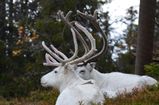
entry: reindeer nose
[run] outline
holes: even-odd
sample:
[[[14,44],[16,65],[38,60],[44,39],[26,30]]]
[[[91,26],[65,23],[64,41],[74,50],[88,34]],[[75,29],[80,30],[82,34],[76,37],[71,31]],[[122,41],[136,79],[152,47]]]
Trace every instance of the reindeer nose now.
[[[47,83],[44,77],[42,77],[41,80],[41,84],[43,87],[47,87]]]

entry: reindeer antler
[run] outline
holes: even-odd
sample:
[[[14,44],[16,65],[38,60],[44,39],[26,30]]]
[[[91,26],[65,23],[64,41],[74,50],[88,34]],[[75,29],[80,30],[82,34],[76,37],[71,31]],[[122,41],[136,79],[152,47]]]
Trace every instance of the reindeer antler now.
[[[66,15],[65,17],[62,11],[58,11],[58,14],[61,19],[68,27],[73,29],[77,35],[78,38],[81,42],[85,50],[85,53],[87,53],[89,49],[88,45],[87,44],[83,37],[81,35],[73,25],[74,24],[71,24],[75,22],[69,22],[69,16],[71,15],[72,11],[69,11]]]
[[[71,29],[72,34],[73,38],[73,40],[75,47],[75,51],[73,56],[69,58],[66,57],[68,56],[66,56],[61,52],[56,49],[52,44],[51,47],[55,52],[57,52],[55,53],[50,49],[46,46],[45,42],[42,42],[42,45],[43,47],[49,54],[46,53],[45,57],[46,59],[46,63],[43,64],[46,66],[59,66],[64,63],[66,63],[72,60],[77,56],[78,50],[78,46],[76,37],[75,33],[73,29]],[[62,56],[64,59],[61,59],[56,53]]]
[[[96,44],[95,40],[91,34],[91,33],[87,31],[87,29],[77,22],[74,22],[75,26],[80,30],[87,36],[90,41],[91,45],[91,49],[89,51],[89,48],[87,44],[81,35],[72,24],[74,23],[69,22],[69,17],[71,13],[72,12],[68,12],[66,16],[64,18],[63,12],[60,11],[59,13],[60,17],[68,27],[72,29],[71,30],[73,38],[74,45],[75,47],[75,51],[72,57],[69,58],[64,54],[58,50],[52,45],[51,46],[52,50],[47,47],[43,41],[42,44],[44,48],[49,54],[46,54],[45,56],[46,60],[46,64],[45,62],[44,65],[49,66],[58,66],[64,63],[72,64],[76,64],[82,62],[90,57],[95,54],[96,50]],[[85,49],[86,53],[82,56],[78,58],[76,58],[78,53],[78,45],[76,37],[75,33],[76,34],[77,34]]]
[[[96,30],[100,32],[102,36],[103,46],[102,48],[98,53],[91,57],[86,60],[85,63],[90,62],[104,53],[108,48],[106,47],[108,47],[107,38],[107,37],[100,27],[99,23],[97,21],[97,10],[95,10],[93,15],[89,14],[86,14],[81,12],[77,10],[77,12],[79,15],[87,20],[89,20],[92,25],[96,28]]]
[[[91,34],[91,33],[87,31],[85,27],[84,27],[80,24],[76,22],[75,21],[75,25],[82,31],[83,31],[90,41],[91,43],[91,48],[89,52],[85,54],[81,57],[78,58],[74,60],[69,62],[71,64],[77,64],[82,62],[90,57],[94,54],[96,54],[94,53],[98,50],[96,48],[96,44],[95,40]]]
[[[72,12],[68,12],[65,17],[62,11],[59,11],[58,13],[62,21],[70,28],[72,33],[73,39],[75,50],[73,56],[69,58],[64,54],[57,49],[52,45],[50,46],[52,50],[51,50],[46,46],[44,42],[42,42],[42,44],[44,48],[49,54],[46,54],[45,56],[46,60],[46,64],[45,62],[44,65],[49,66],[59,66],[59,65],[67,63],[68,64],[77,64],[83,62],[87,62],[97,57],[103,53],[106,49],[106,39],[107,39],[105,34],[100,27],[97,21],[97,11],[95,11],[93,16],[91,15],[87,15],[79,11],[77,11],[82,17],[89,20],[97,30],[101,33],[103,42],[103,46],[101,50],[96,54],[95,54],[97,50],[96,48],[96,44],[95,40],[91,34],[87,29],[77,22],[69,22],[69,16],[70,16]],[[77,35],[79,39],[82,43],[85,49],[85,54],[83,56],[76,58],[78,53],[78,45],[76,35]],[[91,47],[90,50],[87,44],[80,33],[78,32],[76,28],[77,28],[83,32],[88,38],[90,42]],[[74,23],[74,27],[73,25]]]

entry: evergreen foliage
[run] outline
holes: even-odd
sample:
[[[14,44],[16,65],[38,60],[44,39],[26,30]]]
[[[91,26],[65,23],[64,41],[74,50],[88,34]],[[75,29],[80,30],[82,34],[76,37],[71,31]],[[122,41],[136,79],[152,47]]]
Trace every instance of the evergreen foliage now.
[[[47,72],[51,70],[50,68],[43,67],[42,63],[44,62],[44,52],[41,46],[41,41],[45,41],[49,44],[53,43],[56,47],[69,56],[71,56],[71,49],[73,49],[73,44],[70,32],[67,28],[64,28],[64,24],[58,19],[57,14],[58,10],[62,10],[66,14],[69,10],[73,11],[73,16],[72,14],[71,20],[77,20],[80,22],[86,22],[88,21],[83,21],[80,17],[76,15],[76,10],[84,11],[92,14],[94,10],[100,7],[105,2],[101,1],[91,0],[47,0],[18,0],[13,2],[13,0],[4,0],[0,2],[0,32],[0,79],[0,95],[4,97],[8,97],[23,96],[27,95],[31,91],[40,88],[40,77]],[[101,12],[98,16],[103,18],[99,22],[105,24],[102,26],[107,34],[108,24],[108,20],[105,19],[108,18],[108,14]],[[96,34],[98,32],[92,32],[92,34]],[[100,43],[100,38],[97,36],[99,40],[98,43]],[[89,27],[91,26],[86,26]]]
[[[41,41],[45,40],[47,44],[53,43],[59,50],[63,52],[68,56],[72,56],[73,46],[74,48],[70,30],[64,26],[64,24],[58,19],[57,14],[58,10],[62,10],[66,14],[69,10],[73,11],[70,20],[77,20],[82,24],[86,24],[86,26],[97,40],[97,47],[101,49],[101,40],[99,36],[97,31],[90,25],[88,21],[82,19],[76,14],[76,10],[92,14],[95,9],[99,9],[102,4],[106,3],[112,0],[105,0],[107,1],[99,0],[17,0],[13,2],[13,0],[1,0],[0,5],[0,95],[7,98],[19,96],[26,96],[32,91],[36,90],[40,88],[41,90],[40,81],[40,77],[44,74],[53,68],[49,68],[43,67],[42,63],[44,62],[44,51],[41,45]],[[131,7],[128,11],[128,16],[125,20],[129,23],[126,32],[125,30],[124,38],[118,40],[125,40],[127,46],[125,47],[122,43],[118,43],[113,46],[109,46],[107,53],[97,59],[97,69],[102,72],[118,71],[132,73],[134,70],[134,56],[133,54],[136,47],[134,46],[136,42],[135,38],[136,38],[137,25],[133,24],[135,18],[136,12]],[[100,25],[108,37],[109,45],[111,42],[109,39],[110,31],[113,31],[110,27],[109,20],[109,13],[101,10],[98,15]],[[128,52],[124,54],[120,54],[116,61],[112,60],[113,48],[116,47],[126,50],[127,48]],[[156,17],[156,27],[155,40],[159,39],[158,38],[158,23],[159,18],[158,14],[159,8],[157,2]],[[154,72],[154,65],[148,65],[148,68],[153,69]],[[79,55],[83,53],[83,48],[80,48]],[[157,75],[153,72],[150,72],[150,75]],[[44,98],[42,94],[42,99]]]

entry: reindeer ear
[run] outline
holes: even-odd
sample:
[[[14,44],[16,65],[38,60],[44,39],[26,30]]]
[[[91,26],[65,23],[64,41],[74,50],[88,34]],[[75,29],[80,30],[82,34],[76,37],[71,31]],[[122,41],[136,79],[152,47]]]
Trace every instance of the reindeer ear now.
[[[78,66],[76,65],[78,64],[74,64],[73,67],[74,70],[76,70]]]
[[[70,64],[66,65],[65,64],[65,69],[70,70],[76,70],[77,69],[77,65],[76,64],[72,65],[68,65]]]
[[[86,67],[88,71],[89,69],[90,73],[93,69],[94,67],[95,69],[95,64],[97,63],[94,62],[90,62],[92,63],[87,63]]]
[[[96,64],[96,62],[91,62],[90,64],[92,68],[95,68]]]

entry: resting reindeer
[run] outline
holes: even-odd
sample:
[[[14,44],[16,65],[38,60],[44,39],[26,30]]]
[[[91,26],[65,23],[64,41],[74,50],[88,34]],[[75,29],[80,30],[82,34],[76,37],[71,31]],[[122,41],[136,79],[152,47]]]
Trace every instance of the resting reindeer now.
[[[77,68],[76,71],[79,76],[86,80],[93,79],[94,79],[99,87],[106,97],[113,98],[120,94],[133,92],[134,89],[141,89],[146,86],[151,86],[156,84],[157,82],[156,80],[151,77],[147,76],[141,76],[137,75],[129,74],[118,72],[105,73],[100,73],[98,70],[94,69],[90,62],[86,66],[82,66]]]
[[[103,47],[101,51],[97,54],[84,61],[84,63],[82,63],[86,65],[79,66],[76,70],[77,74],[84,79],[88,80],[90,79],[94,79],[97,83],[97,84],[101,90],[104,94],[106,96],[110,98],[115,97],[119,94],[132,92],[134,88],[140,89],[144,87],[145,86],[149,86],[153,85],[157,83],[157,81],[151,77],[147,76],[142,76],[130,74],[120,73],[121,72],[104,73],[106,74],[101,73],[95,69],[94,68],[94,63],[89,63],[91,60],[96,58],[102,54],[106,49],[106,39],[107,39],[105,34],[104,33],[100,28],[98,22],[97,24],[96,15],[97,17],[96,12],[93,16],[91,15],[86,14],[79,12],[81,11],[77,11],[80,16],[89,20],[101,34],[103,39]]]
[[[95,53],[96,49],[95,39],[92,36],[83,26],[76,22],[74,26],[68,22],[67,16],[69,16],[69,12],[66,16],[65,18],[62,13],[63,12],[59,12],[59,13],[61,17],[64,22],[67,22],[71,28],[71,30],[75,47],[75,51],[72,57],[69,58],[63,54],[63,53],[58,50],[52,45],[50,47],[52,48],[47,47],[43,41],[42,44],[42,45],[47,52],[45,55],[46,63],[44,63],[44,66],[57,66],[56,68],[41,78],[41,85],[45,87],[52,87],[57,88],[60,92],[60,94],[57,99],[56,104],[57,105],[79,105],[80,103],[83,105],[90,105],[93,103],[97,104],[102,105],[104,100],[104,97],[102,93],[99,89],[97,85],[96,87],[95,81],[91,80],[85,80],[79,77],[80,76],[75,73],[76,65],[77,64],[85,60],[91,56]],[[75,25],[78,29],[85,33],[86,37],[87,36],[91,43],[91,49],[81,57],[77,58],[78,48],[76,37],[77,31],[75,28]]]

